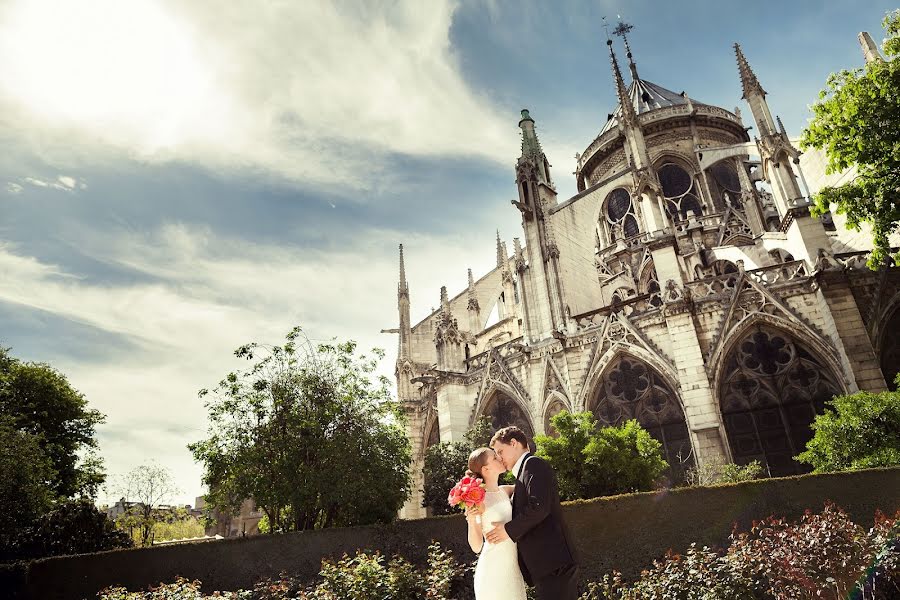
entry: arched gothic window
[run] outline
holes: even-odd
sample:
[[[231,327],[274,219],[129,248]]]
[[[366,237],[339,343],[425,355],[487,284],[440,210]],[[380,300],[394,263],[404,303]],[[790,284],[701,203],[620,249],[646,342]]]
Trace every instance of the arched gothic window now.
[[[516,401],[501,392],[496,392],[484,410],[482,414],[490,418],[493,432],[504,427],[514,425],[520,428],[528,436],[529,440],[533,440],[534,435],[534,431],[530,421],[526,413]]]
[[[900,374],[900,336],[896,335],[896,332],[900,331],[900,307],[894,311],[884,330],[884,336],[881,349],[881,365],[882,371],[889,389],[894,390],[900,389],[896,384],[896,379],[899,372]]]
[[[610,243],[614,243],[616,240],[631,237],[639,233],[639,228],[632,200],[628,191],[622,188],[617,188],[607,196],[604,213],[608,230],[610,234]]]
[[[677,164],[670,162],[658,167],[657,172],[666,202],[666,210],[674,222],[687,219],[689,212],[693,211],[695,215],[699,216],[703,214],[702,206],[694,179],[686,170]]]
[[[718,208],[723,209],[730,203],[733,207],[741,206],[741,189],[740,180],[736,169],[732,162],[728,160],[724,160],[717,163],[707,170],[707,173],[711,175],[716,189],[713,200]],[[726,202],[726,193],[727,197],[728,202]]]
[[[773,477],[809,472],[810,468],[794,461],[793,457],[803,451],[812,435],[811,424],[816,414],[823,412],[825,403],[841,391],[830,371],[821,360],[790,336],[776,329],[760,326],[744,335],[726,356],[720,391],[721,409],[733,459],[739,465],[758,459]]]
[[[552,401],[546,411],[544,419],[544,426],[545,434],[552,437],[558,437],[558,432],[553,427],[551,423],[551,418],[558,414],[566,408],[562,401],[557,398]]]
[[[599,423],[604,426],[618,426],[630,419],[635,419],[656,439],[662,443],[663,455],[670,466],[669,474],[673,482],[684,482],[685,470],[695,465],[689,433],[684,414],[676,395],[655,370],[639,360],[626,356],[620,356],[607,370],[590,406]]]
[[[649,301],[651,305],[658,308],[664,303],[661,294],[661,288],[658,280],[658,276],[655,270],[655,266],[651,264],[646,266],[641,276],[640,290],[641,294],[651,294]]]

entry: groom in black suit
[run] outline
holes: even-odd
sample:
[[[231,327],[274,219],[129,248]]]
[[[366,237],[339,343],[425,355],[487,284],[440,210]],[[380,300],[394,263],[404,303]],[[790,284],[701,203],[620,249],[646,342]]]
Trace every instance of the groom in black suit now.
[[[531,454],[527,437],[519,428],[512,426],[501,429],[494,434],[490,444],[506,468],[516,475],[515,489],[512,497],[513,517],[507,524],[493,523],[494,529],[486,533],[486,539],[494,545],[508,538],[517,543],[520,567],[526,582],[534,586],[540,600],[576,600],[578,596],[578,568],[572,543],[563,519],[556,476],[551,466],[544,460]]]

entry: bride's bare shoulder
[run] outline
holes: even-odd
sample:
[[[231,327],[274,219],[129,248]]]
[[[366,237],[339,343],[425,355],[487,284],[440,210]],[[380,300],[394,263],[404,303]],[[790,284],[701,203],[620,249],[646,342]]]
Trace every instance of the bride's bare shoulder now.
[[[514,485],[503,485],[499,487],[501,488],[501,490],[505,492],[508,497],[512,495],[514,491],[515,487]]]

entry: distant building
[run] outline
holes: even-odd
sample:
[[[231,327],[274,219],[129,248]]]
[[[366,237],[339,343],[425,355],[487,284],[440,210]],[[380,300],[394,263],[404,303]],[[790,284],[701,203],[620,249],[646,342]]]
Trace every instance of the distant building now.
[[[238,515],[234,515],[214,510],[210,511],[210,516],[214,519],[213,523],[207,526],[205,532],[207,536],[220,536],[225,538],[250,536],[260,534],[258,526],[264,514],[256,505],[254,500],[247,499],[242,502]],[[196,509],[202,515],[206,506],[205,500],[203,496],[196,498]]]

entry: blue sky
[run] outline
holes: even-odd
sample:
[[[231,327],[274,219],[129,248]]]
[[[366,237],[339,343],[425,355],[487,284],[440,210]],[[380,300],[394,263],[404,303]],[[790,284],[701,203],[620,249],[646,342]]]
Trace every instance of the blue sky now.
[[[600,18],[621,16],[636,26],[630,39],[641,77],[703,102],[744,110],[731,44],[739,41],[789,132],[799,133],[808,117],[808,108],[830,72],[863,62],[855,35],[864,29],[881,39],[880,19],[895,6],[882,1],[712,2],[524,2],[495,0],[359,3],[97,0],[63,4],[45,0],[0,0],[0,342],[20,358],[53,363],[109,418],[98,434],[112,478],[152,457],[174,471],[185,503],[201,493],[200,472],[184,446],[205,435],[205,411],[196,391],[212,385],[236,364],[230,351],[248,340],[276,342],[297,323],[316,340],[335,336],[389,349],[382,371],[391,374],[396,340],[378,331],[396,324],[397,243],[404,242],[415,320],[438,303],[440,285],[463,288],[469,266],[478,276],[493,266],[495,229],[508,241],[519,234],[518,214],[511,205],[520,108],[531,108],[562,199],[574,193],[574,157],[595,137],[615,103]]]

